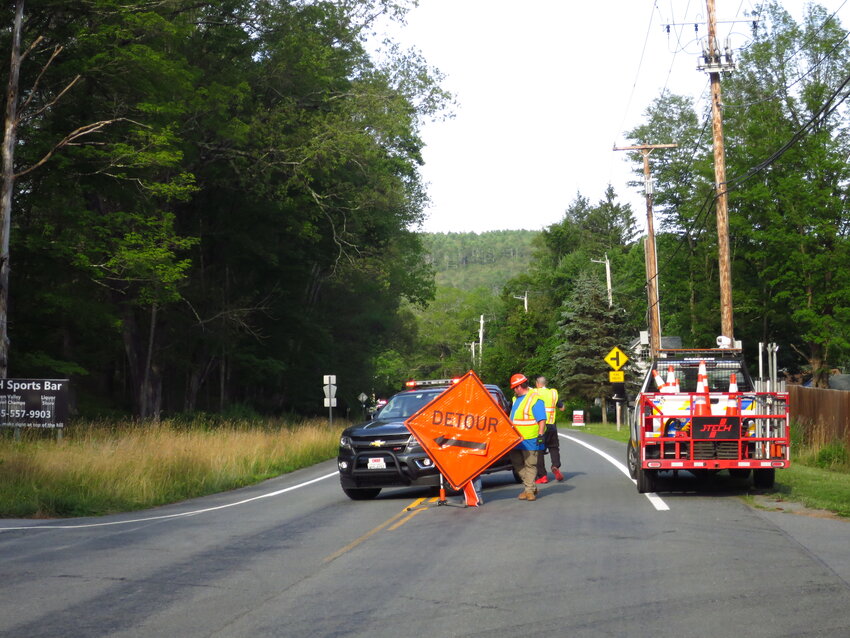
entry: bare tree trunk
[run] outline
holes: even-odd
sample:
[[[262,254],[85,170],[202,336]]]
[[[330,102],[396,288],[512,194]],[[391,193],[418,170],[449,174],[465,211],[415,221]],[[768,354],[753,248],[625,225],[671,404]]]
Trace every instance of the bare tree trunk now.
[[[153,359],[158,311],[158,307],[155,302],[150,309],[150,324],[141,392],[142,402],[140,406],[142,418],[151,418],[155,421],[159,421],[161,401],[161,377],[158,368],[154,368]]]
[[[123,310],[122,334],[130,381],[130,390],[132,394],[134,410],[134,414],[138,417],[142,417],[141,410],[142,400],[140,394],[140,390],[142,385],[139,372],[141,368],[139,361],[139,348],[137,342],[137,328],[135,316],[132,308],[128,306]]]
[[[15,172],[14,167],[14,151],[17,135],[17,113],[18,91],[21,57],[21,34],[24,4],[24,0],[17,0],[15,9],[8,86],[6,96],[6,107],[4,123],[4,135],[2,153],[2,187],[0,187],[0,378],[6,378],[8,374],[9,341],[8,334],[8,309],[10,264],[9,259],[9,240]]]
[[[219,411],[220,413],[224,411],[226,404],[227,371],[227,358],[226,353],[223,348],[220,364],[220,376],[219,399]]]
[[[206,354],[206,350],[204,347],[204,353],[200,358],[206,362],[202,363],[196,363],[192,368],[189,374],[184,400],[184,411],[187,413],[192,413],[197,409],[198,395],[201,388],[205,382],[215,362],[214,358]]]

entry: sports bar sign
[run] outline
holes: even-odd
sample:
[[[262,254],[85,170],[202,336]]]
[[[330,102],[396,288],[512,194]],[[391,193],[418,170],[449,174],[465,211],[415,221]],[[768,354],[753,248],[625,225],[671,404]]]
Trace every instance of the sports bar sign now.
[[[68,415],[68,393],[69,383],[68,379],[0,379],[0,427],[57,429],[64,428]]]

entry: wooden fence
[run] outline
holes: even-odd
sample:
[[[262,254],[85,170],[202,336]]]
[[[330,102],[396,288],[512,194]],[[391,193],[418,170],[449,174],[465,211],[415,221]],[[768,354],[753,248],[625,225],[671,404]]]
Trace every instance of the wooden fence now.
[[[814,388],[793,385],[789,385],[790,419],[804,429],[802,443],[818,446],[841,440],[850,448],[850,391]]]

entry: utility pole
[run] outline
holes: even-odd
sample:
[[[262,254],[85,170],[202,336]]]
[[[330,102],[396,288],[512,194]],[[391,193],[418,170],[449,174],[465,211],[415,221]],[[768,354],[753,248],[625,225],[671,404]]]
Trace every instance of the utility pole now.
[[[720,72],[734,70],[731,49],[727,43],[722,57],[716,42],[716,13],[714,0],[706,0],[708,24],[708,40],[703,52],[703,64],[698,65],[698,69],[708,72],[710,78],[715,179],[720,295],[721,329],[723,335],[730,338],[734,344],[733,316],[729,238],[728,204],[726,182],[724,140],[721,104]]]
[[[647,240],[645,244],[647,277],[647,290],[649,310],[650,348],[650,353],[653,358],[657,357],[661,345],[660,318],[657,278],[658,274],[658,266],[655,241],[652,201],[653,191],[650,172],[649,155],[654,149],[677,148],[677,144],[645,144],[636,146],[620,147],[614,147],[614,151],[631,150],[641,151],[643,158],[643,167],[644,171],[647,223]]]
[[[483,364],[483,351],[484,329],[484,316],[482,313],[480,316],[479,339],[478,356],[479,354],[479,369],[480,371]]]
[[[610,262],[608,258],[606,252],[604,261],[591,259],[591,262],[596,263],[604,263],[606,267],[606,278],[609,308],[613,307],[611,274],[610,266]]]

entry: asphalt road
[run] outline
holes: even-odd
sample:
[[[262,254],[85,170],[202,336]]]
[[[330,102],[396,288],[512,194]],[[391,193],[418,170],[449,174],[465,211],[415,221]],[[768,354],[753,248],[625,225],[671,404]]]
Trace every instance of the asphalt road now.
[[[456,496],[449,506],[437,506],[426,491],[411,489],[386,490],[375,501],[351,502],[340,492],[333,460],[250,488],[143,512],[103,518],[54,521],[0,521],[0,635],[19,638],[121,636],[323,637],[332,636],[689,636],[694,634],[764,636],[850,636],[850,523],[752,509],[739,498],[742,484],[728,481],[710,490],[686,479],[651,499],[638,494],[632,481],[600,451],[621,463],[625,445],[572,431],[561,440],[567,481],[546,485],[534,504],[516,500],[519,489],[508,474],[484,477],[484,507],[464,509]]]

